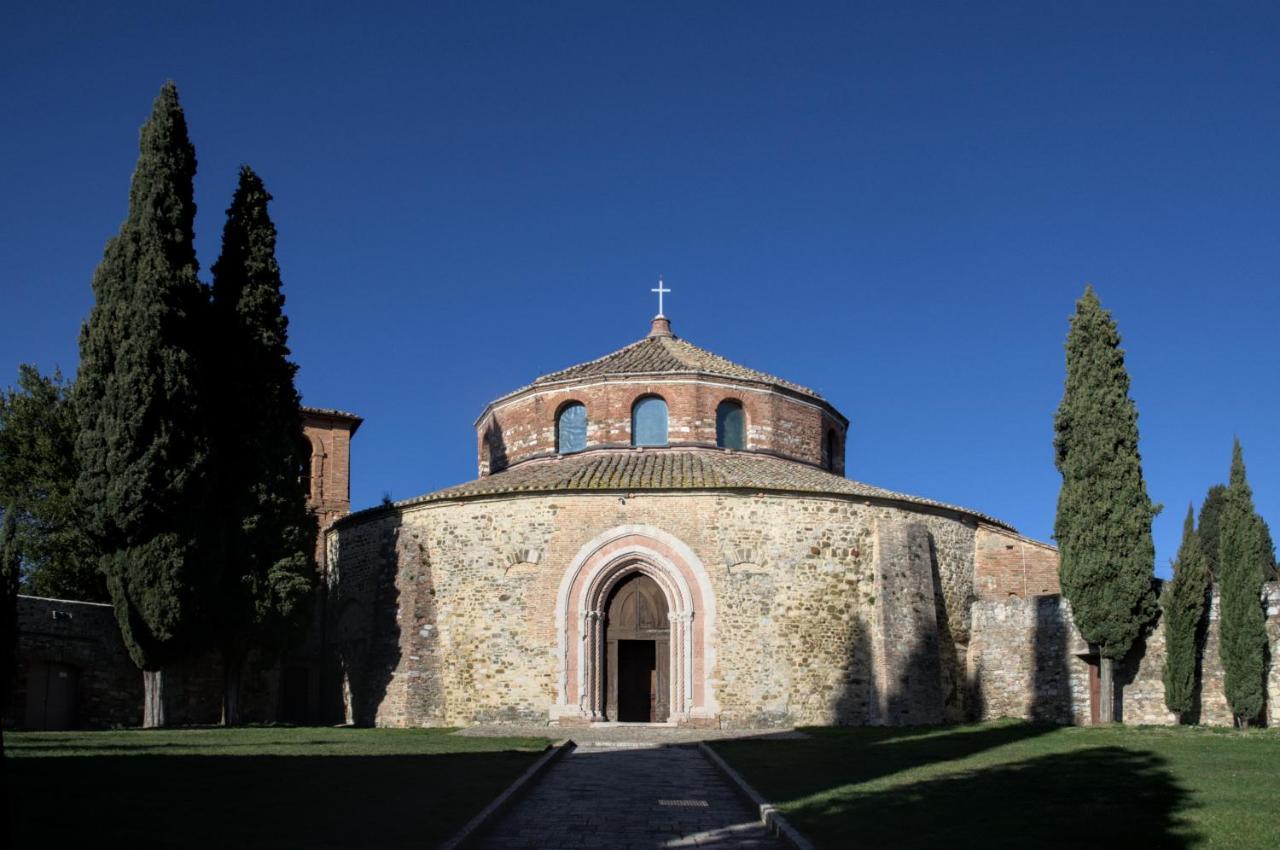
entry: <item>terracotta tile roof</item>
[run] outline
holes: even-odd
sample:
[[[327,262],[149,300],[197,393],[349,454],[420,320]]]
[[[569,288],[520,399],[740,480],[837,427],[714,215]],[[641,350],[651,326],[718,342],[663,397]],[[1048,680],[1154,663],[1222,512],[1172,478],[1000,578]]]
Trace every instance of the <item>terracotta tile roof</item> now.
[[[308,414],[350,421],[354,423],[351,429],[351,435],[355,433],[363,422],[363,417],[353,413],[336,409],[315,407],[302,405],[301,409],[304,414]]]
[[[652,335],[599,358],[542,376],[533,382],[533,387],[564,381],[610,376],[653,374],[700,374],[733,378],[777,385],[819,399],[823,398],[813,390],[771,375],[738,364],[674,336]]]
[[[647,448],[642,450],[626,449],[605,449],[558,457],[526,461],[501,472],[394,504],[398,507],[484,496],[555,492],[677,490],[741,490],[852,496],[927,506],[967,514],[988,523],[1013,530],[1006,523],[971,510],[854,481],[802,463],[749,452],[732,452],[716,449],[676,448]],[[353,517],[386,509],[377,506],[348,516]]]

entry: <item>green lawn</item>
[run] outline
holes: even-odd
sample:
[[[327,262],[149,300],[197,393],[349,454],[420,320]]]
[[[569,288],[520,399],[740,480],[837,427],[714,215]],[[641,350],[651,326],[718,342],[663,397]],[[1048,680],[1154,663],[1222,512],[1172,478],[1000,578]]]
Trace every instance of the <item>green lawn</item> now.
[[[806,729],[811,738],[803,741],[720,741],[712,745],[819,847],[1134,847],[1280,848],[1280,730],[1242,732],[1188,728],[1066,728],[1000,723],[935,729]]]
[[[475,814],[535,760],[549,742],[541,738],[463,738],[441,730],[294,728],[249,728],[100,732],[6,733],[5,741],[20,847],[343,848],[428,848],[436,846]]]

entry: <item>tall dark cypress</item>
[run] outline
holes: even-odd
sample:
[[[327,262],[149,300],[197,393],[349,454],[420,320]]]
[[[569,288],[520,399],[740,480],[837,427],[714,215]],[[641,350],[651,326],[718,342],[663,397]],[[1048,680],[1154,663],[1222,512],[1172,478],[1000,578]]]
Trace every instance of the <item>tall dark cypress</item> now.
[[[1174,576],[1165,588],[1161,599],[1167,652],[1163,675],[1164,697],[1167,708],[1181,719],[1191,712],[1196,691],[1199,647],[1198,633],[1205,611],[1209,581],[1208,570],[1194,523],[1194,508],[1189,505],[1184,525],[1182,541],[1174,565]]]
[[[280,273],[275,254],[276,230],[267,209],[271,197],[256,174],[248,167],[242,167],[223,233],[222,255],[212,268],[215,326],[220,343],[218,439],[226,552],[218,609],[218,638],[225,662],[224,723],[239,723],[239,693],[245,655],[251,648],[274,649],[305,621],[315,580],[314,545],[317,524],[307,505],[302,471],[312,452],[303,432],[300,399],[293,383],[297,367],[290,361]]]
[[[1197,534],[1207,570],[1212,580],[1216,578],[1218,573],[1219,543],[1219,532],[1220,520],[1227,493],[1227,485],[1215,484],[1210,487],[1200,509]]]
[[[1116,324],[1102,307],[1091,286],[1077,303],[1066,343],[1067,374],[1063,398],[1055,418],[1056,465],[1063,477],[1055,522],[1055,536],[1060,548],[1060,576],[1064,595],[1070,601],[1076,624],[1086,640],[1099,646],[1102,663],[1102,722],[1110,722],[1113,702],[1112,662],[1123,658],[1157,609],[1153,587],[1154,547],[1151,534],[1152,521],[1159,509],[1148,496],[1141,466],[1136,408],[1129,396],[1130,385]]]
[[[206,519],[215,510],[205,387],[201,371],[200,342],[208,309],[207,289],[199,282],[193,241],[195,156],[174,83],[164,84],[140,133],[140,153],[131,183],[128,215],[118,234],[109,241],[92,283],[96,301],[81,332],[76,401],[80,430],[76,448],[80,465],[78,492],[86,526],[102,556],[102,566],[124,641],[135,663],[145,672],[144,726],[164,725],[163,667],[200,647],[202,603],[216,567],[216,554],[207,533]]]
[[[1225,695],[1238,724],[1246,728],[1262,711],[1264,699],[1264,674],[1267,639],[1261,595],[1263,583],[1268,579],[1275,557],[1268,529],[1254,508],[1251,489],[1247,481],[1241,446],[1237,439],[1234,444],[1230,478],[1220,520],[1218,579],[1220,588],[1220,656],[1223,664]]]

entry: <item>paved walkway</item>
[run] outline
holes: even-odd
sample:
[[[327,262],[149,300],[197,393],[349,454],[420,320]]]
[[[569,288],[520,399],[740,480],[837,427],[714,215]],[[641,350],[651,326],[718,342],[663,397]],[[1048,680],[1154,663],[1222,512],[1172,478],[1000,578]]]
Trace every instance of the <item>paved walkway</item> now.
[[[536,781],[532,789],[477,842],[477,846],[493,850],[595,848],[626,850],[633,848],[767,848],[777,850],[786,846],[769,834],[754,812],[735,793],[715,767],[694,746],[606,745],[581,746],[564,756]]]
[[[593,746],[613,743],[626,744],[646,743],[651,744],[681,744],[707,740],[738,739],[790,740],[807,738],[807,734],[792,729],[728,730],[714,728],[676,727],[657,724],[600,724],[578,727],[561,727],[528,724],[524,725],[497,725],[465,727],[453,734],[470,737],[510,737],[514,736],[547,737],[554,739],[572,738],[579,746]]]

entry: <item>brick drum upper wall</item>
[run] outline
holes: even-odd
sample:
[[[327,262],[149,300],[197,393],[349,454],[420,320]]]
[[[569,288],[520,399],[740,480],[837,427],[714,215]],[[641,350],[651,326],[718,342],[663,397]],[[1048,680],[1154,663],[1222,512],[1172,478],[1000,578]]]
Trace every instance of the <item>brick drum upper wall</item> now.
[[[656,378],[649,379],[592,381],[553,389],[531,388],[495,405],[477,425],[478,464],[481,476],[490,473],[493,463],[500,469],[533,458],[557,454],[556,416],[570,401],[585,404],[588,419],[587,448],[622,447],[631,445],[631,408],[640,397],[657,394],[668,404],[670,445],[716,446],[716,414],[718,406],[727,399],[742,403],[746,417],[746,450],[765,452],[815,465],[823,465],[823,438],[828,431],[835,431],[837,448],[834,471],[843,475],[846,423],[820,402],[775,387],[725,378]]]

